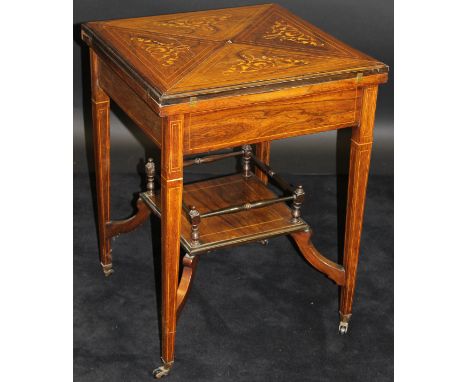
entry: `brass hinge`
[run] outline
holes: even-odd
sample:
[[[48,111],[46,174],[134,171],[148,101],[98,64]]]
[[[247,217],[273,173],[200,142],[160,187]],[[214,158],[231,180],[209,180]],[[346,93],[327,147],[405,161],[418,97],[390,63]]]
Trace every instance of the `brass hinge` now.
[[[356,82],[358,82],[358,83],[362,81],[363,75],[363,73],[358,73],[356,77]]]
[[[190,97],[189,102],[190,106],[195,106],[197,103],[197,97]]]
[[[90,36],[83,31],[81,31],[81,38],[86,44],[91,45],[91,40]]]

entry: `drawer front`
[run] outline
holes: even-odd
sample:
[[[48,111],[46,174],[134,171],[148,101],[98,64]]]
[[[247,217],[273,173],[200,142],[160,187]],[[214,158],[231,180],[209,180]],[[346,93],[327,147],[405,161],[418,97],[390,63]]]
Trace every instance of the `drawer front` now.
[[[243,144],[272,140],[330,130],[354,125],[358,123],[361,94],[358,88],[342,91],[279,101],[272,103],[260,103],[244,108],[227,109],[211,112],[193,113],[187,118],[184,135],[184,152],[189,153],[194,153],[230,147]]]

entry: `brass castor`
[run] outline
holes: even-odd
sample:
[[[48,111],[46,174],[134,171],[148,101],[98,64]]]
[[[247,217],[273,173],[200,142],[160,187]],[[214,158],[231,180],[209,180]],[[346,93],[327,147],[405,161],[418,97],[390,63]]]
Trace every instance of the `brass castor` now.
[[[269,243],[268,239],[262,239],[264,240],[260,240],[259,243],[264,246],[267,246]]]
[[[101,263],[101,264],[105,277],[109,277],[110,275],[114,273],[114,271],[112,267],[112,263],[106,265]]]
[[[339,333],[342,335],[346,334],[348,329],[348,322],[341,321],[339,325]]]
[[[170,363],[165,363],[161,366],[152,371],[153,376],[157,379],[159,379],[163,377],[168,375],[172,367],[173,363],[172,362]]]

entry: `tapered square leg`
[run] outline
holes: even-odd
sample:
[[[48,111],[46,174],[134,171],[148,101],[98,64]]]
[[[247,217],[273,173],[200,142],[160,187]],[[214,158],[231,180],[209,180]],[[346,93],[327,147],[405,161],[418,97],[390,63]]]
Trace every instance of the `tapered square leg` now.
[[[183,116],[168,117],[164,120],[163,129],[163,136],[161,152],[161,195],[162,273],[162,357],[163,365],[154,371],[154,377],[159,378],[167,375],[173,364],[174,358],[177,312],[177,294],[179,271],[181,214],[182,202],[183,180],[183,155],[182,151],[183,143]]]
[[[105,276],[109,276],[113,271],[112,267],[111,244],[106,232],[106,225],[110,220],[110,126],[109,122],[110,102],[109,98],[99,86],[99,58],[91,48],[90,51],[91,73],[92,109],[94,150],[96,182],[98,221],[99,250],[101,263]]]
[[[340,323],[339,330],[342,335],[347,332],[349,322],[351,317],[353,300],[355,289],[360,243],[363,219],[367,184],[370,163],[373,135],[374,119],[378,86],[372,86],[363,89],[362,110],[360,126],[353,128],[351,140],[350,165],[349,174],[346,219],[343,265],[345,269],[345,284],[341,290],[340,313]]]

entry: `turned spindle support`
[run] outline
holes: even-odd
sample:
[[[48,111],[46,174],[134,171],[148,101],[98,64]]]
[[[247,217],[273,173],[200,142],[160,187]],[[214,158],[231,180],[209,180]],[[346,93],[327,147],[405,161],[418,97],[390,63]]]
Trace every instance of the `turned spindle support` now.
[[[302,185],[298,185],[296,189],[294,191],[294,196],[295,196],[293,204],[292,217],[291,221],[292,223],[296,223],[300,222],[301,211],[300,210],[302,204],[304,200],[305,193],[303,189]]]
[[[199,225],[201,220],[199,211],[197,210],[195,206],[191,206],[190,208],[189,215],[191,223],[191,241],[192,245],[198,245],[200,244],[199,237]]]
[[[242,169],[243,177],[246,178],[252,176],[251,166],[252,148],[250,145],[243,145],[242,148],[243,153],[242,160]]]
[[[148,160],[145,166],[145,171],[147,179],[147,191],[149,195],[154,195],[154,187],[155,168],[155,164],[152,158],[148,158]]]

